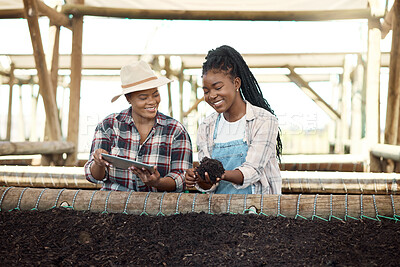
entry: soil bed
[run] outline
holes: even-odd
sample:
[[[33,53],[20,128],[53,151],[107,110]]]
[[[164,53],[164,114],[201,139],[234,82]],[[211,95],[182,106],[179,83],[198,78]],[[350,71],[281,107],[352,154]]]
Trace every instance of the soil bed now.
[[[210,215],[202,213],[196,213],[168,216],[142,216],[119,214],[105,214],[56,209],[46,211],[24,211],[0,212],[0,266],[158,266],[319,266],[398,266],[400,250],[400,224],[388,219],[380,222],[370,220],[342,222],[336,220],[329,222],[318,220],[291,219],[253,215]]]

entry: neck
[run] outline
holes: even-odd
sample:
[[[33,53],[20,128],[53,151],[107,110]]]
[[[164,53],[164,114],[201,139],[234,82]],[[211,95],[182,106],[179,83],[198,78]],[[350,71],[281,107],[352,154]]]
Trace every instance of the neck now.
[[[151,126],[151,127],[155,124],[156,118],[157,117],[151,118],[147,118],[140,116],[137,115],[132,112],[131,115],[134,122],[136,126],[140,125],[145,126]]]
[[[238,101],[235,101],[232,105],[230,109],[223,113],[224,118],[229,122],[234,122],[242,118],[246,113],[246,104],[242,98],[240,97],[238,97]]]

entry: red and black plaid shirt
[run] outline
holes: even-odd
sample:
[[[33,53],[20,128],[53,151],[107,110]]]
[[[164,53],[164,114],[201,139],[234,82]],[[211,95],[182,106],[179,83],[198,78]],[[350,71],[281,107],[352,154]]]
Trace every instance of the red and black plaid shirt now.
[[[97,125],[92,143],[89,161],[85,165],[85,174],[88,181],[95,183],[104,183],[101,190],[136,191],[157,191],[157,189],[147,186],[135,175],[130,171],[112,167],[109,168],[103,181],[98,181],[91,175],[90,168],[94,161],[93,154],[97,149],[101,148],[113,155],[149,164],[155,165],[161,176],[162,177],[170,177],[176,182],[176,192],[182,191],[184,187],[184,171],[189,168],[192,168],[192,145],[189,135],[183,125],[176,120],[163,114],[158,112],[156,116],[156,122],[144,143],[140,145],[140,136],[138,131],[131,116],[131,108],[110,115]]]

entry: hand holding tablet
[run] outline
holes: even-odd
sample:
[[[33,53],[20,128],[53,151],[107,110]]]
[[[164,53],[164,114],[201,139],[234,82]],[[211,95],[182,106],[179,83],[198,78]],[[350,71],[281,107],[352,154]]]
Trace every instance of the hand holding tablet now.
[[[101,153],[101,155],[103,158],[105,160],[110,163],[115,167],[127,170],[129,167],[134,166],[141,169],[142,168],[144,168],[148,170],[152,173],[155,171],[155,166],[139,162],[132,160],[127,159],[116,156],[111,155],[103,153]]]

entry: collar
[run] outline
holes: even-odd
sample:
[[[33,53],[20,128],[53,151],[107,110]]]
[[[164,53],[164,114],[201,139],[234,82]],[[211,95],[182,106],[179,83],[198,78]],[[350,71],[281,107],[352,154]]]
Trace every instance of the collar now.
[[[244,101],[246,104],[246,113],[245,118],[246,116],[246,121],[250,121],[255,119],[254,110],[254,106],[247,101],[245,99]]]

